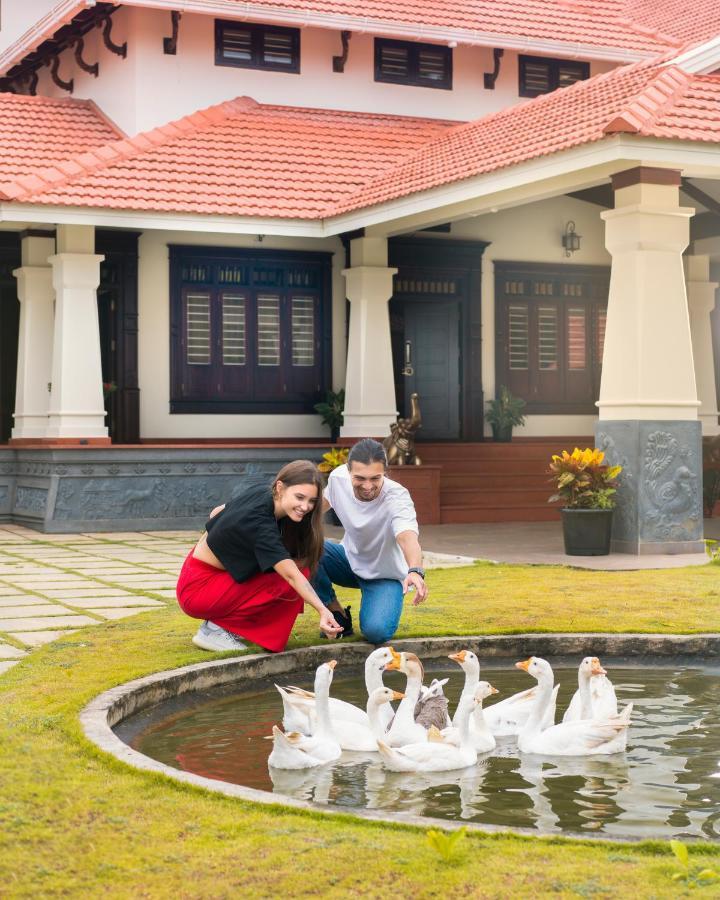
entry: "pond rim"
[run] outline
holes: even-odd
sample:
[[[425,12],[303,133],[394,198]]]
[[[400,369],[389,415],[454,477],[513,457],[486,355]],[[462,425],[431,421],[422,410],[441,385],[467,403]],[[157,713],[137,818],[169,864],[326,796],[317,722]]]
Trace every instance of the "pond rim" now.
[[[420,827],[424,829],[456,830],[462,827],[477,833],[514,835],[539,839],[632,844],[657,841],[657,837],[610,837],[601,835],[545,834],[529,828],[513,828],[447,820],[399,812],[392,814],[371,810],[348,810],[209,778],[173,768],[133,749],[114,733],[114,727],[127,718],[165,701],[188,694],[231,684],[249,690],[261,681],[267,688],[267,679],[313,669],[333,657],[350,666],[361,666],[374,646],[363,642],[329,643],[275,654],[263,653],[212,660],[144,676],[105,691],[85,706],[79,716],[84,735],[96,746],[133,768],[162,774],[175,781],[245,801],[377,823]],[[682,656],[684,665],[693,659],[704,664],[720,660],[720,634],[712,633],[687,635],[580,633],[525,633],[508,635],[465,635],[446,637],[404,639],[390,642],[397,651],[415,652],[422,660],[442,658],[464,646],[486,659],[537,656],[587,656],[621,657],[638,662],[645,658],[672,660]],[[713,847],[713,842],[693,841]]]

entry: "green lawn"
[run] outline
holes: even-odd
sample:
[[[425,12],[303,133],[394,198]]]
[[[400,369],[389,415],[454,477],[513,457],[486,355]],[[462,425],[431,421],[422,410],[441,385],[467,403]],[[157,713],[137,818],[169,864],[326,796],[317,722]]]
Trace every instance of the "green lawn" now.
[[[150,898],[297,897],[442,897],[449,893],[482,898],[537,897],[658,898],[682,896],[686,888],[671,879],[677,867],[665,844],[630,845],[469,835],[455,862],[446,864],[428,844],[422,831],[247,804],[130,769],[94,748],[82,736],[76,716],[87,701],[109,687],[150,672],[213,658],[189,643],[196,625],[169,603],[166,609],[85,630],[40,649],[0,678],[0,897],[75,897]],[[406,609],[399,636],[543,630],[688,632],[719,631],[720,568],[712,567],[647,572],[602,573],[549,567],[479,565],[472,568],[431,572],[431,596],[425,607]],[[317,641],[316,616],[306,613],[290,646]],[[720,847],[694,847],[692,861],[720,869]],[[687,892],[716,896],[713,887]]]

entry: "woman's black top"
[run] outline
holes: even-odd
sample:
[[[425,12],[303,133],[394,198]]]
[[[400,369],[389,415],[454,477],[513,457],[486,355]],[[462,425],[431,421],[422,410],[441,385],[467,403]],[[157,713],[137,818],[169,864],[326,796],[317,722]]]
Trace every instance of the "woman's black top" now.
[[[270,488],[263,484],[256,484],[249,487],[227,504],[223,510],[206,523],[207,545],[231,576],[238,582],[242,582],[254,575],[271,570],[276,563],[292,557],[282,540],[279,520],[275,519],[273,498]]]

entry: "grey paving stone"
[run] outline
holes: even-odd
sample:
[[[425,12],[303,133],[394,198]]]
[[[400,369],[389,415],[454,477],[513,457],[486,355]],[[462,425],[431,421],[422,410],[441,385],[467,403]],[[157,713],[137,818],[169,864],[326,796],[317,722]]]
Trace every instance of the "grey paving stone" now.
[[[24,618],[4,619],[0,625],[0,630],[11,634],[19,630],[28,631],[33,631],[46,629],[79,627],[78,626],[97,624],[97,620],[84,615],[73,615],[43,616],[32,618]]]
[[[155,609],[156,607],[147,606],[149,607],[118,608],[94,609],[93,612],[103,616],[107,619],[112,620],[125,618],[134,615],[147,611],[149,609]]]
[[[70,598],[90,597],[108,595],[116,596],[119,591],[115,588],[100,584],[86,584],[76,589],[64,589],[56,590],[48,589],[41,591],[44,595],[54,599],[63,600]]]
[[[10,661],[0,661],[0,675],[7,671],[11,668],[15,666],[19,660],[14,660]]]
[[[61,637],[65,638],[78,632],[74,630],[57,631],[47,630],[35,631],[21,632],[23,631],[12,632],[12,637],[29,647],[38,647],[51,642]]]
[[[97,612],[99,607],[123,607],[146,606],[156,607],[165,605],[162,601],[158,601],[144,596],[129,595],[127,596],[118,597],[110,596],[77,598],[74,600],[67,599],[65,602],[71,606],[79,608],[91,610]]]
[[[22,618],[34,618],[41,616],[72,615],[72,611],[63,606],[46,604],[47,605],[33,605],[5,608],[0,608],[0,629],[2,629],[4,620],[10,619],[12,620]]]
[[[0,642],[0,659],[20,659],[27,655],[27,652],[19,649],[7,643]]]
[[[47,604],[47,599],[43,597],[39,597],[31,594],[25,594],[23,595],[17,595],[10,597],[0,597],[0,609],[21,606],[27,606],[32,604],[39,605],[43,605]]]

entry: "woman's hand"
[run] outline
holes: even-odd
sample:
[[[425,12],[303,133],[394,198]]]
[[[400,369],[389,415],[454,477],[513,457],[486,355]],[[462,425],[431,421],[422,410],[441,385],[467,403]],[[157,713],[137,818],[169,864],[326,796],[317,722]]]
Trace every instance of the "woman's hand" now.
[[[325,634],[328,639],[333,639],[339,636],[343,629],[336,621],[332,614],[328,609],[324,608],[322,612],[320,612],[320,630]]]

